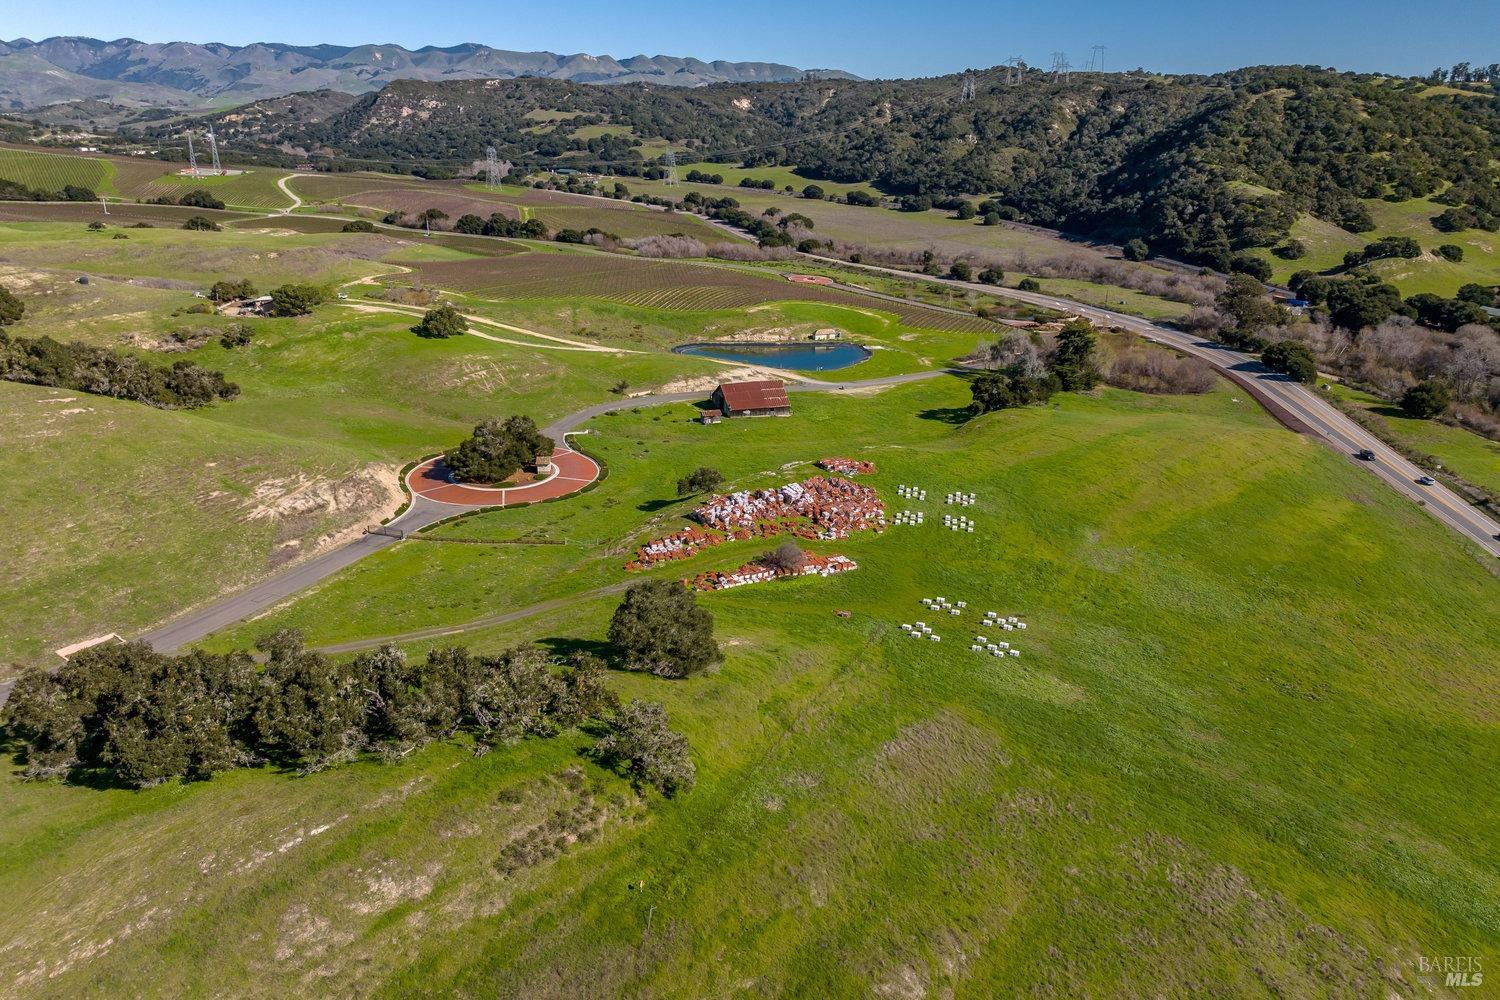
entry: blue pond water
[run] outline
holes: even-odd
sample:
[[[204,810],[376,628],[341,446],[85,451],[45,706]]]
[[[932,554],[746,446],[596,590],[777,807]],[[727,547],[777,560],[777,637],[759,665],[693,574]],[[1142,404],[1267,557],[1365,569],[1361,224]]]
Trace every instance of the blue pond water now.
[[[749,364],[758,364],[798,371],[830,371],[854,365],[870,357],[871,351],[854,343],[797,343],[783,344],[725,343],[714,344],[698,343],[683,345],[673,348],[674,352]]]

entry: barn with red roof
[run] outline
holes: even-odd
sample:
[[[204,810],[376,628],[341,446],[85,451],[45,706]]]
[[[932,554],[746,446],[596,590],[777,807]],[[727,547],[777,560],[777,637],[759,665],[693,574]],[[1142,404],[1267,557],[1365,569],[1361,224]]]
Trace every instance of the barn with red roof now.
[[[785,385],[781,380],[768,379],[721,383],[712,393],[712,402],[726,417],[749,416],[790,416],[791,408]]]

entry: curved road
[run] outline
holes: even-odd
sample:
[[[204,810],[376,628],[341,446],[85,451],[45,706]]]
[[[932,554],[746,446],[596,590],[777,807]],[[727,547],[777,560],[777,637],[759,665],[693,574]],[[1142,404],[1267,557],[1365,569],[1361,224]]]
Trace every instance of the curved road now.
[[[1500,556],[1500,525],[1442,485],[1423,487],[1414,482],[1424,472],[1303,385],[1266,370],[1254,357],[1139,318],[1049,295],[972,283],[950,282],[958,287],[1072,313],[1108,326],[1116,326],[1200,358],[1241,385],[1278,418],[1350,457],[1366,448],[1376,456],[1372,461],[1359,463],[1442,522],[1493,555]],[[209,606],[187,614],[141,637],[159,650],[172,651],[263,610],[398,540],[400,534],[420,530],[452,514],[452,508],[417,496],[407,510],[386,527],[395,534],[368,534]],[[554,421],[542,432],[560,442],[587,421],[608,412],[642,406],[702,400],[702,392],[683,392],[612,400],[587,407]],[[844,391],[897,385],[957,371],[944,369],[847,382],[803,382],[788,384],[789,391]],[[814,260],[912,280],[910,273],[871,265],[853,265],[832,258],[804,255]]]
[[[139,637],[160,652],[172,652],[275,605],[361,559],[398,542],[404,534],[415,532],[453,515],[456,507],[415,494],[408,509],[385,526],[382,533],[369,533],[212,604],[190,612]],[[594,405],[558,419],[541,431],[559,443],[587,421],[608,412],[632,408],[704,400],[705,394],[700,391],[623,398]],[[892,386],[948,374],[953,369],[944,369],[844,382],[796,383],[788,386],[789,391],[812,391],[835,392]]]
[[[1267,369],[1253,356],[1131,315],[1091,306],[1039,292],[1028,292],[970,282],[945,281],[962,288],[1075,314],[1100,324],[1124,329],[1204,360],[1243,387],[1279,419],[1340,452],[1428,511],[1432,516],[1494,556],[1500,556],[1500,524],[1442,484],[1424,487],[1415,482],[1424,472],[1308,387]],[[820,262],[912,279],[911,273],[872,265],[855,265],[833,258],[804,255]],[[1354,457],[1361,449],[1373,452],[1374,460],[1362,461]]]

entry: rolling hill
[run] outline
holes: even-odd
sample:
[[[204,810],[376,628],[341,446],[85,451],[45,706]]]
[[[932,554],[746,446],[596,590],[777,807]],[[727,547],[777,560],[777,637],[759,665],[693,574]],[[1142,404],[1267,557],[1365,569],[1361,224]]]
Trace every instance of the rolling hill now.
[[[290,115],[255,104],[216,117],[216,128],[238,148],[259,147],[272,156],[293,148],[416,170],[437,165],[460,171],[493,143],[504,160],[527,167],[568,167],[640,176],[664,147],[676,147],[679,160],[762,167],[792,163],[806,179],[875,184],[888,193],[944,198],[990,196],[1002,216],[1112,240],[1143,236],[1153,250],[1226,269],[1234,255],[1251,248],[1276,246],[1305,215],[1354,234],[1375,232],[1369,199],[1407,200],[1435,196],[1446,206],[1462,206],[1491,229],[1500,215],[1500,102],[1481,90],[1435,95],[1421,82],[1303,67],[1257,67],[1209,76],[1162,77],[1148,74],[1077,74],[1065,81],[1031,70],[1020,85],[1006,84],[1003,67],[974,74],[975,98],[961,101],[962,75],[917,80],[739,83],[692,89],[636,86],[589,87],[558,79],[398,81],[328,114]]]
[[[808,72],[782,63],[709,61],[688,57],[638,55],[618,60],[606,55],[505,51],[474,43],[410,50],[398,45],[308,46],[262,43],[240,46],[180,42],[150,43],[128,38],[106,41],[83,37],[51,37],[36,43],[26,38],[0,43],[0,108],[29,109],[64,101],[99,97],[116,102],[177,107],[219,106],[326,87],[361,94],[398,79],[441,80],[534,76],[591,83],[645,82],[690,87],[719,82],[780,81],[800,79]],[[846,78],[850,75],[833,69],[812,71],[821,77]]]

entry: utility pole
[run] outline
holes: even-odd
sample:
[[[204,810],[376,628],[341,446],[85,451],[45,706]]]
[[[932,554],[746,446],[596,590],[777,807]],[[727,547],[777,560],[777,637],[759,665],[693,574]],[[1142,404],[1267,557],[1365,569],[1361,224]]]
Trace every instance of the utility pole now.
[[[488,186],[494,188],[499,186],[499,174],[497,156],[497,149],[492,145],[486,146],[486,167]]]

